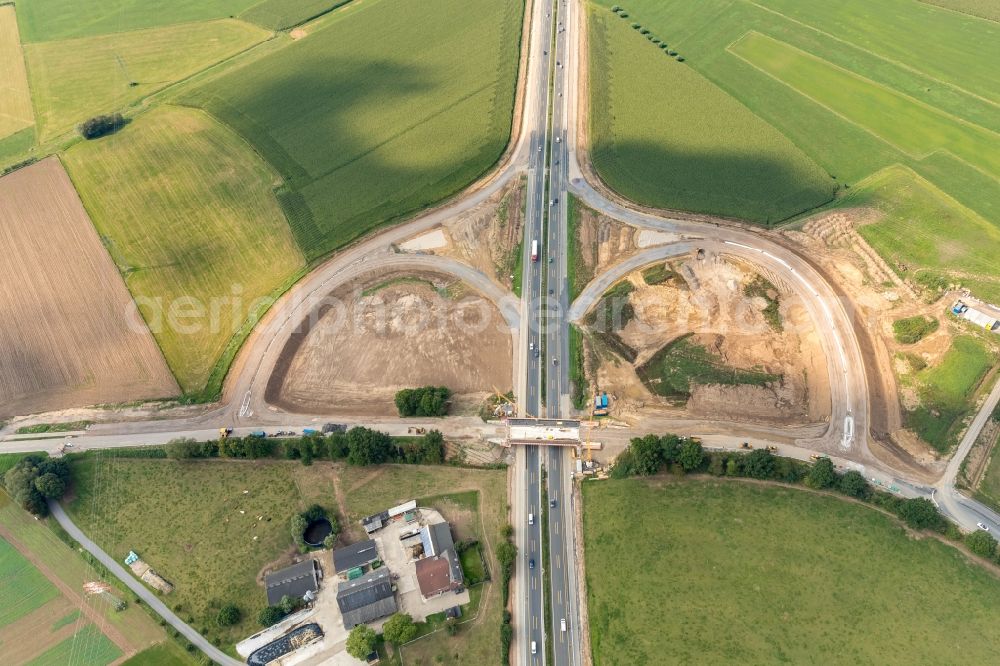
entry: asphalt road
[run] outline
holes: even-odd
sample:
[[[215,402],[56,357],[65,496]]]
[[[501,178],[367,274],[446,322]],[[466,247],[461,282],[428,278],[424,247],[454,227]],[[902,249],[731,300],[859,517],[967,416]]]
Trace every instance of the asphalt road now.
[[[225,666],[239,666],[242,662],[226,655],[180,619],[153,593],[131,575],[117,562],[92,541],[76,526],[58,503],[49,501],[49,507],[52,515],[64,530],[84,548],[102,563],[114,575],[121,580],[144,602],[187,639],[216,663]]]

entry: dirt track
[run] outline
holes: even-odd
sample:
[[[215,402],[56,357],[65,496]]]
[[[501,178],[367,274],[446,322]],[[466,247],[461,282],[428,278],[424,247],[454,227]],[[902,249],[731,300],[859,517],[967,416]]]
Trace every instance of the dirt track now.
[[[344,285],[331,293],[330,304],[293,336],[283,352],[268,383],[265,400],[288,411],[381,416],[395,415],[394,394],[402,388],[433,384],[447,386],[456,394],[453,412],[472,411],[493,387],[505,392],[511,389],[512,355],[510,332],[498,310],[488,301],[450,278],[435,274],[387,273]]]
[[[58,158],[50,158],[0,179],[0,320],[0,417],[95,403],[112,403],[175,395],[180,391],[149,331],[134,310],[131,296],[98,236]]]

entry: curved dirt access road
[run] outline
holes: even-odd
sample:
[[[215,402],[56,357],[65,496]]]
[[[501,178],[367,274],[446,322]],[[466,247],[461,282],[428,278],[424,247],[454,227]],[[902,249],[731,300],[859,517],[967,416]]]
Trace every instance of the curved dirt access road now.
[[[512,331],[494,303],[449,277],[436,272],[395,271],[376,275],[367,274],[332,291],[288,340],[267,383],[265,402],[290,412],[388,416],[395,415],[394,395],[399,389],[427,385],[447,386],[453,392],[453,413],[475,409],[494,387],[509,392],[512,384]]]

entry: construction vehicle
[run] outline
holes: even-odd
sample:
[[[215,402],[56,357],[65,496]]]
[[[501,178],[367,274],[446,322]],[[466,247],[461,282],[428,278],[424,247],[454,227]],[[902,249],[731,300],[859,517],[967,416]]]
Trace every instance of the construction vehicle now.
[[[951,312],[955,315],[960,315],[964,313],[968,310],[968,306],[964,304],[964,302],[958,299],[952,307]]]
[[[766,449],[769,453],[776,454],[778,451],[778,447],[773,445],[768,445],[767,447],[766,445]]]
[[[745,441],[740,444],[740,449],[747,450],[752,450],[753,448],[752,444],[746,441]]]
[[[595,395],[594,404],[593,416],[607,416],[609,408],[609,400],[606,392],[602,392],[601,395]]]
[[[255,430],[250,433],[250,436],[256,438],[265,438],[266,436],[266,432],[262,430]]]
[[[233,432],[233,428],[229,427],[223,427],[219,429],[220,439],[225,439],[229,437]]]

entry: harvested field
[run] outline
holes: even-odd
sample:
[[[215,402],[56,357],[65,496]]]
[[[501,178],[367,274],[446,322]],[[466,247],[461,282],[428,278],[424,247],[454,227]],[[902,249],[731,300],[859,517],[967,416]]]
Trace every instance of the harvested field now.
[[[207,387],[208,398],[216,394],[233,352],[231,341],[247,319],[261,315],[253,310],[258,301],[295,279],[305,263],[293,239],[271,188],[277,176],[238,136],[200,110],[164,106],[142,116],[117,134],[95,142],[81,142],[67,152],[65,162],[94,221],[138,302],[184,392],[195,393]],[[126,187],[105,187],[108,182],[130,184]]]
[[[166,86],[266,39],[269,33],[242,21],[226,20],[163,27],[116,34],[26,45],[25,49],[41,140],[71,129],[75,124],[95,115],[118,110]]]
[[[757,277],[757,268],[731,258],[709,255],[701,259],[683,258],[636,272],[627,277],[629,288],[616,287],[615,291],[626,295],[631,315],[614,334],[598,332],[599,319],[590,319],[585,332],[586,366],[591,385],[616,397],[611,414],[621,418],[641,417],[663,407],[685,407],[689,415],[715,419],[743,419],[786,424],[819,421],[828,416],[830,407],[825,356],[803,305],[773,276],[764,276],[774,282],[782,330],[773,330],[765,314],[766,298],[746,295],[743,288]],[[664,348],[691,332],[690,343],[701,349],[664,365]],[[659,397],[642,384],[640,374],[648,380],[664,397]],[[666,386],[675,384],[683,389],[673,394]],[[712,359],[709,369],[701,359]],[[634,358],[626,359],[621,350]]]
[[[448,386],[454,394],[453,411],[474,411],[488,392],[511,390],[511,339],[507,324],[495,305],[452,279],[434,274],[390,273],[342,286],[329,295],[337,306],[327,307],[291,339],[280,358],[267,387],[267,400],[290,411],[371,415],[395,415],[394,394],[401,388],[428,385]]]
[[[72,184],[57,159],[52,158],[0,178],[0,264],[0,417],[98,403],[111,403],[174,395],[179,391],[157,345],[134,308],[131,296],[92,226]]]
[[[4,138],[32,126],[35,122],[15,13],[14,5],[1,5],[0,10],[0,139]]]

